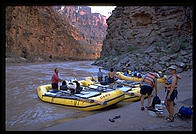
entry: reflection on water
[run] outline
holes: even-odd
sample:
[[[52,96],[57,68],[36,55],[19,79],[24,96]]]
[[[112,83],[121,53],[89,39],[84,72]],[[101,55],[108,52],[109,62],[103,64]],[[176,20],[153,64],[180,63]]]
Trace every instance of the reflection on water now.
[[[95,111],[87,112],[75,110],[61,105],[57,105],[43,102],[37,97],[36,88],[41,85],[48,84],[50,83],[51,77],[56,67],[59,69],[60,77],[63,79],[69,80],[75,78],[79,80],[83,79],[88,76],[94,75],[95,76],[97,72],[99,67],[91,65],[92,61],[78,61],[76,62],[69,62],[47,63],[29,63],[21,64],[23,63],[15,64],[6,64],[6,102],[5,100],[6,106],[6,130],[40,130],[47,127],[70,120],[79,118],[91,115],[102,111]],[[103,70],[104,73],[107,73],[107,71]]]

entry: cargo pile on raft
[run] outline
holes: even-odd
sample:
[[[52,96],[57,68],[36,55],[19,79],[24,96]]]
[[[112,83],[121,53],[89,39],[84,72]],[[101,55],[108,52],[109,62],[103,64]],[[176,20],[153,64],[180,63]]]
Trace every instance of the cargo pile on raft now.
[[[130,72],[125,74],[122,72],[116,72],[116,74],[114,82],[111,87],[107,77],[106,75],[105,79],[100,81],[99,77],[95,79],[95,78],[91,77],[87,77],[83,80],[77,81],[78,80],[63,81],[61,86],[56,89],[52,89],[52,84],[44,85],[39,86],[37,89],[37,94],[40,99],[45,102],[63,105],[67,107],[72,108],[79,110],[86,111],[91,111],[101,109],[118,103],[121,101],[131,101],[131,102],[140,100],[141,96],[140,91],[140,82],[142,78],[135,75],[131,75],[131,71],[128,71]],[[167,76],[163,76],[157,79],[159,83],[164,83],[165,81],[165,77]]]

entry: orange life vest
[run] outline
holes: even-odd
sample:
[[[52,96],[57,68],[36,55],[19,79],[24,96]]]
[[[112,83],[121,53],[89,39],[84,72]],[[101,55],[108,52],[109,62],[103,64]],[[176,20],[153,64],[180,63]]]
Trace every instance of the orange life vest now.
[[[144,75],[143,82],[152,86],[153,88],[155,86],[155,82],[156,74],[155,74],[151,72],[149,72],[145,77]]]
[[[170,76],[165,83],[165,88],[166,90],[170,90],[172,85],[172,76]],[[177,80],[182,78],[178,75],[175,75],[177,79],[175,85],[175,91],[177,88]]]

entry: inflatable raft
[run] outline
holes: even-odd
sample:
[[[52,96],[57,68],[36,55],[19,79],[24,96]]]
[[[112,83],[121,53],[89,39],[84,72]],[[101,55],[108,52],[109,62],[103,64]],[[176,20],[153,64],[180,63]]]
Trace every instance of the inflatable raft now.
[[[123,75],[123,72],[116,72],[117,78],[128,81],[129,81],[139,82],[143,79],[141,78],[136,77],[128,76]],[[159,83],[165,83],[165,77],[160,77],[162,78],[158,78],[157,81]]]
[[[124,99],[122,100],[125,101],[137,101],[141,99],[140,88],[140,86],[138,82],[129,82],[122,80],[117,80],[113,90],[118,89],[116,90],[121,90],[125,95]],[[85,80],[82,80],[82,82],[80,81],[82,86],[87,86],[87,84],[89,88],[96,91],[107,89],[110,86],[108,85],[103,85],[96,83],[97,84],[92,84],[89,82]]]
[[[51,103],[64,105],[68,107],[84,111],[89,111],[101,109],[117,103],[124,99],[124,95],[123,91],[119,90],[113,90],[105,89],[105,90],[101,92],[88,90],[82,90],[80,94],[73,94],[71,95],[66,92],[68,91],[58,90],[56,91],[58,92],[53,92],[56,90],[51,90],[52,87],[51,84],[47,84],[49,85],[43,85],[38,87],[37,90],[37,94],[38,96],[42,101]]]
[[[119,86],[119,87],[117,86],[116,90],[121,90],[124,94],[125,95],[123,101],[130,101],[132,102],[140,100],[141,96],[140,91],[140,87],[136,87],[124,86]],[[93,88],[97,90],[99,88],[107,88],[108,86],[109,85],[105,85],[95,84],[96,85],[91,85],[88,87]]]

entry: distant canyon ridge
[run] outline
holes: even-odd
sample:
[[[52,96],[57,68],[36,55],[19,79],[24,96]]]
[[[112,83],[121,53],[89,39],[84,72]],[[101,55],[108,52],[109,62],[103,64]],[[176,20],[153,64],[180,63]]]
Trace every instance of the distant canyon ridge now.
[[[48,7],[44,6],[7,6],[6,9],[6,62],[14,62],[27,61],[31,62],[38,61],[68,60],[90,60],[98,58],[100,54],[107,27],[106,21],[106,17],[98,13],[91,13],[91,8],[86,6],[52,6]]]

